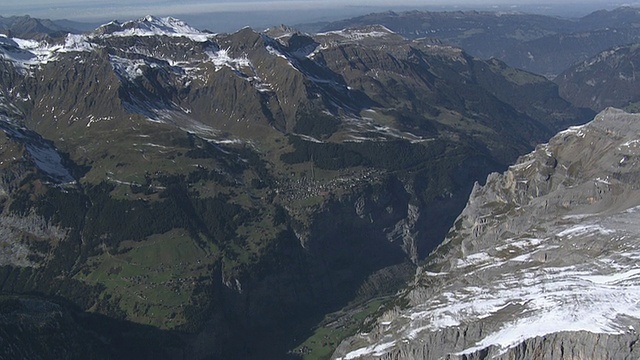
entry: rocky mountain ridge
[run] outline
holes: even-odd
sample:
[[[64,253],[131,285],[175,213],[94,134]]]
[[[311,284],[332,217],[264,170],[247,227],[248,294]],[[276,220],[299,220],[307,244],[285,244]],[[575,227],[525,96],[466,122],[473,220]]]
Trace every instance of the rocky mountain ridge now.
[[[532,359],[545,358],[572,359],[586,357],[625,359],[638,357],[638,329],[640,316],[635,299],[640,271],[636,265],[639,244],[637,221],[640,198],[638,192],[638,115],[610,108],[597,115],[592,122],[560,132],[547,143],[521,158],[504,173],[489,175],[486,185],[475,187],[467,205],[442,245],[430,255],[407,290],[399,296],[396,305],[374,321],[369,330],[343,342],[333,357],[341,359],[372,358],[379,359],[468,358]]]

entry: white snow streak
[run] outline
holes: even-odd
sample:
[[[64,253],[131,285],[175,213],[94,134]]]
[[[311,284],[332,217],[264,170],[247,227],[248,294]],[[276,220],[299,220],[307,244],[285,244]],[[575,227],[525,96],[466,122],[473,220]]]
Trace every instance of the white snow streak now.
[[[456,353],[456,355],[469,354],[494,345],[500,351],[505,351],[527,339],[565,331],[585,331],[593,333],[620,334],[628,332],[628,324],[621,320],[629,317],[640,319],[640,266],[636,265],[640,257],[640,243],[634,242],[625,230],[613,230],[604,225],[613,225],[618,223],[599,222],[570,225],[547,238],[531,238],[505,239],[499,246],[465,256],[457,261],[448,273],[424,273],[427,277],[450,276],[459,280],[445,282],[439,291],[439,295],[417,305],[382,328],[387,335],[377,342],[387,346],[385,353],[399,345],[389,345],[389,330],[398,344],[417,341],[426,333],[456,326],[462,327],[482,321],[494,326],[474,344]],[[579,243],[593,239],[598,242],[607,242],[607,248],[618,250],[599,255],[587,253]],[[626,224],[636,224],[640,215],[636,207],[616,215],[616,220]],[[579,260],[554,259],[554,253],[561,247],[575,250]],[[381,356],[382,349],[368,346],[349,353],[354,356]],[[579,221],[587,219],[587,214],[565,218]],[[472,276],[484,281],[464,281],[464,276]],[[486,271],[500,266],[504,271]]]
[[[395,341],[391,341],[383,344],[375,345],[365,348],[359,349],[349,353],[344,357],[338,360],[348,360],[355,359],[359,357],[367,355],[374,356],[379,356],[384,355],[385,351],[391,348],[395,345]]]

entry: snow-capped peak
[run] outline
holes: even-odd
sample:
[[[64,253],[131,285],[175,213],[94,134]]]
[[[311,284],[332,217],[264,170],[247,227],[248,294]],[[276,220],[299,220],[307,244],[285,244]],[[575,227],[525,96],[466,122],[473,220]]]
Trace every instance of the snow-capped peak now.
[[[125,22],[124,27],[126,27],[130,24],[134,24],[136,28],[154,33],[164,34],[168,33],[181,34],[200,34],[200,31],[190,26],[183,21],[172,17],[167,17],[161,18],[148,15],[136,21]]]
[[[162,18],[149,15],[139,19],[122,23],[115,21],[109,23],[101,26],[97,32],[107,36],[116,36],[120,37],[127,36],[159,36],[182,37],[186,37],[199,42],[204,42],[208,40],[211,35],[192,27],[183,21],[172,17],[164,17]]]
[[[31,67],[41,65],[57,59],[58,54],[69,52],[91,51],[95,45],[90,43],[85,35],[68,34],[63,44],[57,43],[52,44],[46,41],[42,41],[14,38],[9,38],[4,35],[0,35],[0,59],[12,62],[18,69],[27,69]]]
[[[351,40],[361,40],[365,38],[382,38],[387,36],[396,35],[396,33],[386,27],[382,25],[372,25],[368,26],[354,28],[350,28],[337,31],[331,31],[323,33],[316,34],[320,36],[326,36],[335,35]]]

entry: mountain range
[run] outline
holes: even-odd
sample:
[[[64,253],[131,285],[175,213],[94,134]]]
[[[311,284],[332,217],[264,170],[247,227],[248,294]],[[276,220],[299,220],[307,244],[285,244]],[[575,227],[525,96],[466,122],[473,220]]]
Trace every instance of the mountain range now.
[[[506,246],[516,235],[475,244],[465,232],[482,236],[485,227],[469,230],[477,211],[497,222],[528,199],[551,192],[557,165],[545,157],[535,179],[512,207],[507,193],[479,203],[497,205],[479,209],[464,206],[485,189],[478,186],[492,173],[529,166],[508,167],[520,157],[542,157],[541,145],[558,132],[594,119],[596,108],[563,95],[565,84],[512,66],[496,58],[483,60],[434,38],[409,38],[383,24],[369,24],[310,35],[282,25],[259,33],[247,27],[229,35],[200,31],[177,19],[148,16],[134,21],[108,23],[90,32],[60,32],[53,24],[40,34],[0,35],[0,264],[0,334],[9,334],[12,325],[24,330],[0,347],[0,357],[30,356],[28,337],[35,332],[42,339],[41,358],[80,357],[95,353],[97,358],[242,358],[328,357],[343,338],[355,332],[365,316],[379,330],[388,321],[398,338],[391,343],[383,329],[342,342],[335,356],[349,358],[393,351],[404,337],[394,321],[441,289],[427,284],[432,273],[452,273],[443,277],[442,288],[464,292],[470,289],[446,282],[465,277],[465,270],[508,261],[493,255],[464,257],[485,251],[485,246]],[[521,252],[541,250],[543,234],[525,244],[526,228],[519,237]],[[38,324],[64,329],[58,337],[44,337]],[[474,334],[461,349],[443,349],[442,355],[464,350],[482,339]],[[596,154],[571,171],[586,173]],[[65,343],[65,337],[81,338],[83,346]],[[588,156],[586,151],[568,146],[574,156]],[[610,109],[603,117],[628,118]],[[490,175],[486,187],[496,186],[497,175]],[[534,207],[522,223],[533,223]],[[603,150],[617,146],[603,141]],[[394,301],[402,304],[386,312]],[[499,321],[488,330],[499,331]]]
[[[553,78],[577,62],[586,60],[609,48],[637,42],[640,20],[640,10],[633,7],[621,7],[609,11],[605,10],[597,11],[578,19],[570,19],[514,12],[486,12],[468,11],[446,12],[425,12],[421,11],[376,13],[314,26],[302,27],[322,32],[376,24],[382,25],[407,38],[431,38],[440,40],[445,43],[460,47],[473,56],[483,59],[494,57],[503,61],[514,67],[526,70]]]

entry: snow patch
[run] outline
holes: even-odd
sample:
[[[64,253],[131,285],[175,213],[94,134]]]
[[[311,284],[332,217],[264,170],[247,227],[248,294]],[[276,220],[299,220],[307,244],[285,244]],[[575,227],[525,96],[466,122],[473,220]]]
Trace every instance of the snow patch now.
[[[359,349],[351,352],[347,354],[342,358],[337,358],[340,360],[349,360],[358,358],[364,356],[380,356],[384,355],[386,351],[394,346],[396,342],[394,341],[385,343],[371,346]]]
[[[321,144],[325,142],[310,136],[301,134],[294,134],[296,133],[292,134],[299,137],[302,139],[310,142],[319,143]]]
[[[144,75],[143,67],[158,67],[158,65],[152,62],[147,62],[141,59],[128,59],[113,55],[109,55],[109,60],[116,74],[120,78],[123,80],[133,80]]]
[[[456,266],[459,268],[463,268],[484,263],[492,262],[494,258],[484,252],[480,252],[482,253],[478,253],[472,254],[467,256],[462,259],[458,259]]]
[[[608,275],[596,275],[586,276],[580,277],[584,280],[590,281],[595,284],[607,285],[614,285],[624,281],[637,279],[640,274],[640,269],[634,269],[621,273],[616,273]]]
[[[532,287],[524,299],[526,305],[534,316],[526,316],[518,320],[504,325],[502,329],[490,334],[470,348],[461,351],[458,355],[467,354],[483,349],[489,346],[494,345],[504,349],[512,347],[529,338],[565,331],[585,331],[596,333],[620,334],[626,331],[614,322],[618,316],[626,315],[640,318],[640,309],[637,305],[637,297],[640,292],[640,286],[636,284],[620,284],[627,286],[614,287],[610,286],[627,280],[636,278],[640,272],[639,268],[620,274],[615,274],[608,276],[581,276],[573,277],[571,271],[567,275],[560,273],[551,278],[555,282],[542,282]]]
[[[559,237],[565,237],[572,238],[578,236],[593,235],[597,233],[604,235],[608,235],[616,232],[613,230],[607,229],[599,225],[578,225],[562,231],[556,234]]]
[[[640,140],[636,139],[625,142],[619,146],[621,147],[618,149],[621,150],[620,148],[623,147],[630,147],[635,148],[640,147]]]
[[[63,44],[51,44],[45,41],[30,40],[26,39],[12,38],[0,34],[0,59],[6,60],[12,62],[16,68],[29,71],[32,68],[57,60],[59,54],[70,52],[83,52],[92,51],[95,46],[89,42],[87,37],[83,35],[68,34]]]
[[[216,67],[216,71],[220,70],[224,66],[231,68],[231,69],[239,71],[242,67],[248,68],[252,68],[252,65],[250,61],[246,56],[238,58],[231,57],[229,53],[229,49],[221,49],[217,51],[206,51],[206,53],[209,57],[211,61]]]
[[[578,136],[579,137],[584,138],[585,136],[586,125],[581,125],[577,126],[572,126],[565,130],[558,133],[558,135],[569,135],[569,134]]]
[[[4,131],[8,136],[17,140],[25,145],[26,149],[37,168],[48,175],[50,178],[59,183],[74,183],[75,180],[68,169],[64,166],[62,157],[54,146],[33,132],[23,128],[17,128],[10,125],[11,121],[5,117],[0,117],[0,130]]]
[[[393,31],[381,25],[377,25],[371,29],[346,29],[335,31],[331,31],[323,33],[318,33],[317,36],[337,35],[347,39],[356,41],[361,40],[367,38],[379,38],[387,36],[391,34],[395,34]]]

